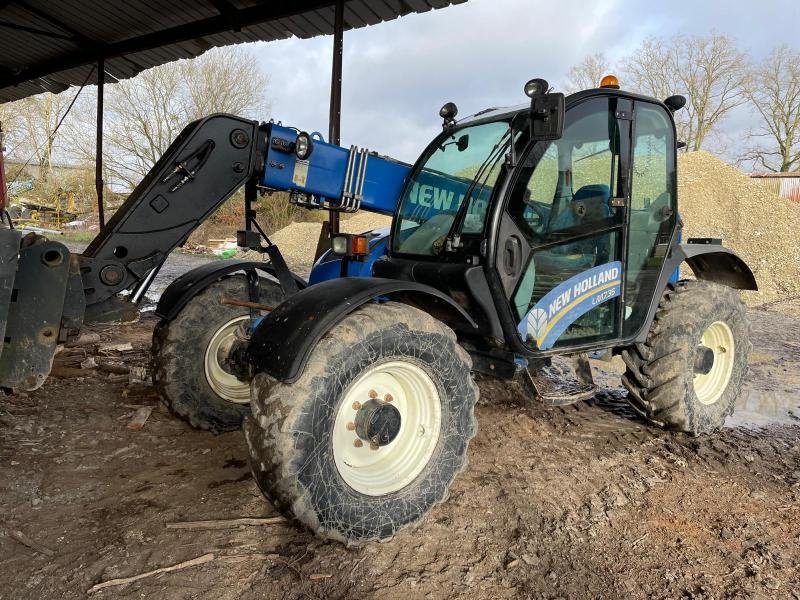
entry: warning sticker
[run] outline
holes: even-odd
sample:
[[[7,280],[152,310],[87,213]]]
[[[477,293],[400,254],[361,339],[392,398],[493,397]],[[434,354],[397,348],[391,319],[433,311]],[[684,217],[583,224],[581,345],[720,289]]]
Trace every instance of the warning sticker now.
[[[308,160],[296,160],[292,179],[293,183],[299,187],[305,187],[307,183],[309,164]]]

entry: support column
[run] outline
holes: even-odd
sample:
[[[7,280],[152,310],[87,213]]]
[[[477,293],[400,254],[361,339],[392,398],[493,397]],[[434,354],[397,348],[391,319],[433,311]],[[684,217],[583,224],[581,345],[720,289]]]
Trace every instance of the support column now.
[[[104,63],[104,59],[102,58],[98,61],[97,68],[97,106],[96,129],[96,165],[95,182],[98,207],[99,223],[101,228],[105,226],[103,189],[104,185],[103,178],[103,125],[104,103],[104,82],[105,78]]]
[[[343,44],[344,14],[344,0],[337,0],[335,7],[333,51],[329,122],[329,143],[340,145],[341,98],[342,84]],[[339,232],[339,212],[330,211],[329,215],[330,229],[330,236]]]
[[[7,192],[5,176],[4,157],[4,135],[1,121],[0,123],[0,213],[7,208]],[[0,224],[2,224],[2,215],[0,214]]]

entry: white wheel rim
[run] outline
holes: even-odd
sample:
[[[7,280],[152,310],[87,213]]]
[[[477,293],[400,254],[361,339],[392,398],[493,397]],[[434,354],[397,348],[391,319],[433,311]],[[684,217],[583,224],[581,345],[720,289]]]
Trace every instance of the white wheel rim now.
[[[227,401],[238,404],[246,404],[250,402],[250,391],[249,384],[241,381],[223,368],[219,359],[220,355],[226,354],[235,338],[235,332],[241,322],[246,320],[250,317],[245,315],[233,319],[224,324],[213,336],[206,349],[204,361],[205,374],[208,384],[219,397]]]
[[[702,345],[712,350],[714,356],[712,368],[707,374],[697,373],[693,379],[694,391],[699,401],[705,405],[714,404],[723,394],[730,380],[734,363],[735,351],[734,338],[731,330],[726,323],[717,320],[704,331],[701,341]]]
[[[438,389],[427,373],[413,363],[402,361],[391,361],[371,367],[349,386],[337,411],[332,438],[333,455],[338,472],[347,484],[357,492],[371,496],[380,496],[392,493],[411,483],[424,469],[430,460],[439,441],[441,425],[441,404]],[[354,429],[358,409],[371,398],[390,403],[400,412],[401,424],[396,437],[386,445],[378,447],[360,438]]]

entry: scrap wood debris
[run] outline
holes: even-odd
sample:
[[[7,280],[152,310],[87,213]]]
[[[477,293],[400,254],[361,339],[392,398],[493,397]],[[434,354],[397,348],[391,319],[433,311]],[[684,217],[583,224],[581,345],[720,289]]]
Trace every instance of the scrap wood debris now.
[[[208,553],[186,561],[166,567],[163,567],[130,577],[112,579],[92,586],[86,593],[90,595],[108,587],[120,586],[160,574],[184,569],[204,564],[213,561],[216,556],[212,553]]]
[[[55,555],[54,551],[26,536],[22,531],[16,530],[10,530],[10,536],[15,540],[29,548],[30,548],[39,553],[51,557]]]
[[[222,520],[210,520],[183,522],[174,522],[166,524],[166,529],[197,530],[198,529],[221,529],[236,528],[244,526],[262,526],[286,523],[287,519],[281,516],[276,517],[258,518],[241,518]]]
[[[136,409],[132,418],[126,427],[133,431],[138,431],[142,429],[153,410],[153,406],[143,406]]]

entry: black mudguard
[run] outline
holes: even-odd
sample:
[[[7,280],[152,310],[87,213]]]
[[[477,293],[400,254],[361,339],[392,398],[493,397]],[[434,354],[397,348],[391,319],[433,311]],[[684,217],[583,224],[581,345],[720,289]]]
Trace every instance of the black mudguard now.
[[[280,280],[281,278],[274,264],[264,262],[241,260],[226,260],[210,262],[185,273],[173,281],[162,294],[156,309],[155,313],[160,319],[172,320],[192,298],[207,288],[211,284],[225,276],[238,271],[246,271],[253,270],[260,271]],[[290,273],[298,290],[306,287],[306,281],[294,273]]]
[[[669,259],[673,268],[666,271],[671,272],[683,262],[688,264],[697,278],[722,284],[737,289],[757,291],[758,287],[754,274],[747,264],[733,251],[719,244],[694,243],[678,244],[673,250]]]
[[[658,294],[653,297],[646,321],[636,337],[634,341],[639,342],[645,341],[658,308],[663,290],[665,290],[672,274],[684,261],[688,264],[697,278],[701,280],[711,281],[737,289],[757,291],[758,287],[754,274],[747,264],[736,253],[720,244],[712,243],[688,243],[684,244],[674,244],[665,262],[657,289]]]
[[[414,282],[379,278],[361,278],[350,277],[326,281],[309,287],[290,297],[262,320],[254,331],[248,350],[248,357],[252,373],[266,373],[278,380],[288,383],[294,382],[302,372],[312,350],[323,335],[350,313],[366,303],[378,299],[389,299],[401,301],[417,307],[451,326],[460,321],[477,329],[477,324],[456,302],[435,288]]]

